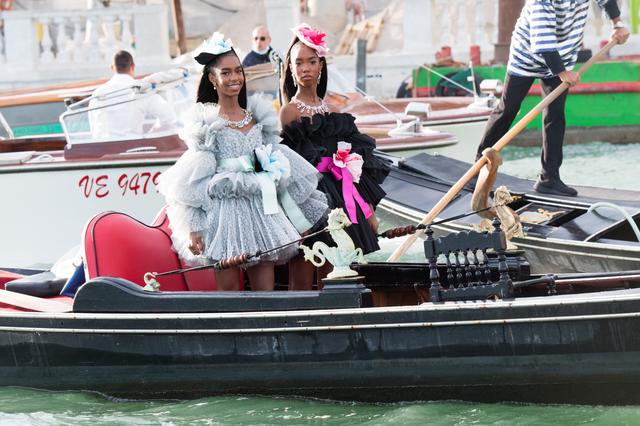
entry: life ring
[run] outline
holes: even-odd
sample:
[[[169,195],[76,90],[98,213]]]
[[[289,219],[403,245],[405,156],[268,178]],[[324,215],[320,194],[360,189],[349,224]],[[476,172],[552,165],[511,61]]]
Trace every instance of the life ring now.
[[[13,0],[0,0],[0,11],[7,11],[11,9],[13,4]]]

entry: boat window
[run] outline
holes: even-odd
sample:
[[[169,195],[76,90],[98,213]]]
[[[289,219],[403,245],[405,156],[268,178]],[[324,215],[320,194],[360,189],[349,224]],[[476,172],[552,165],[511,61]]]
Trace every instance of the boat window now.
[[[14,105],[1,107],[0,111],[4,116],[8,124],[16,137],[40,135],[60,134],[62,131],[58,118],[66,109],[63,99],[57,102],[46,102],[34,104]]]

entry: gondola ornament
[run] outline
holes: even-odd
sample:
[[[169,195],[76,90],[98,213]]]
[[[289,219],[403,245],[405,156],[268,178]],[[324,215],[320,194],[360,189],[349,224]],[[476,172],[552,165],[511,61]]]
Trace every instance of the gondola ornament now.
[[[361,248],[356,248],[351,238],[344,229],[352,224],[345,212],[340,208],[336,208],[329,213],[328,220],[328,232],[338,247],[330,247],[326,243],[319,241],[315,242],[311,248],[301,244],[305,260],[310,261],[314,266],[319,267],[323,266],[327,261],[333,265],[333,271],[327,275],[328,279],[357,276],[359,274],[350,268],[350,265],[355,262],[360,263],[366,263]]]

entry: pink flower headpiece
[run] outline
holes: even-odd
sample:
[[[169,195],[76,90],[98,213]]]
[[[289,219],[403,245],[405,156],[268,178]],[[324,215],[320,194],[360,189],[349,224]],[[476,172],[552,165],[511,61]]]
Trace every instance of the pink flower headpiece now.
[[[325,40],[326,34],[320,31],[314,29],[305,23],[302,23],[291,29],[294,34],[302,43],[311,48],[314,49],[319,57],[324,57],[329,51]]]

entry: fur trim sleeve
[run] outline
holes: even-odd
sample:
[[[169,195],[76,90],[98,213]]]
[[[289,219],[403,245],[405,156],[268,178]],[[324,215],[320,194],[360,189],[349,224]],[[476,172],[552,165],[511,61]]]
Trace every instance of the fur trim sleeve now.
[[[248,98],[248,108],[252,113],[257,123],[261,123],[264,144],[275,144],[280,143],[281,139],[279,135],[280,133],[279,119],[272,101],[269,98],[262,94],[254,94]]]
[[[218,113],[219,109],[217,105],[209,104],[196,103],[185,112],[182,117],[184,125],[179,135],[190,149],[199,150],[209,150],[214,144],[217,131],[224,127],[224,121],[219,117]]]

